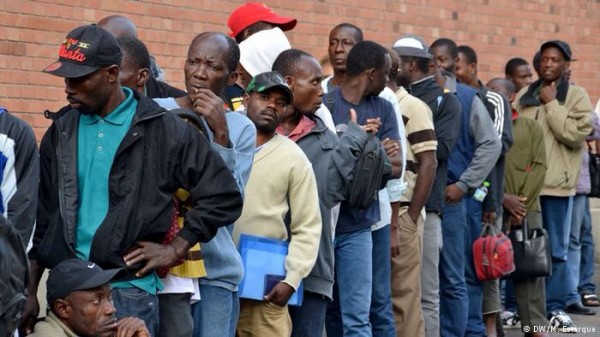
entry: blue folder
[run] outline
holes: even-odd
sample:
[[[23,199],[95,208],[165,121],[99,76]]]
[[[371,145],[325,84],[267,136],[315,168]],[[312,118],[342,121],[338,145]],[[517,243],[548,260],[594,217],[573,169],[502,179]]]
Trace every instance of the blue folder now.
[[[239,287],[239,297],[244,298],[258,300],[262,301],[265,293],[265,281],[268,275],[279,275],[283,278],[286,274],[285,267],[285,261],[288,251],[288,242],[281,240],[255,236],[241,233],[238,247],[243,262],[244,272],[244,276]],[[292,305],[301,306],[303,297],[303,286],[301,282],[297,290],[288,301],[288,305]]]

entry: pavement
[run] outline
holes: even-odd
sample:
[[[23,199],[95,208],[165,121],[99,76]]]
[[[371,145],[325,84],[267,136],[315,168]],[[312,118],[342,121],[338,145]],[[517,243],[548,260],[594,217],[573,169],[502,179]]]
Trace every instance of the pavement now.
[[[569,314],[576,327],[580,329],[576,334],[572,333],[550,333],[549,335],[553,337],[574,335],[577,336],[600,336],[600,307],[588,307],[597,313],[594,315],[581,315]],[[505,329],[505,337],[523,337],[524,335],[519,328],[512,328],[510,329]],[[600,297],[600,264],[597,264],[594,279],[597,286],[597,293]]]

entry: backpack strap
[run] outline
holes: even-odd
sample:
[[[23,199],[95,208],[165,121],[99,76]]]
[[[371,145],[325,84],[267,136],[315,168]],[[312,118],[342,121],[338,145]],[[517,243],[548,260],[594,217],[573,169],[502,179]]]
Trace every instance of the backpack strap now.
[[[323,104],[325,105],[332,115],[334,115],[335,103],[335,95],[332,91],[324,96],[324,99]]]

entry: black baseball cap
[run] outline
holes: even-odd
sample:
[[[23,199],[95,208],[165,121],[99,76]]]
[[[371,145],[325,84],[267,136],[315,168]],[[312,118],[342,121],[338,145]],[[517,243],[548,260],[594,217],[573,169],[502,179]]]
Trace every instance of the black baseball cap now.
[[[572,59],[572,54],[571,49],[568,43],[564,41],[560,40],[551,40],[542,44],[540,48],[540,52],[543,52],[543,50],[549,47],[555,47],[561,51],[565,57],[566,62],[567,61],[576,61]]]
[[[68,34],[59,49],[59,59],[47,67],[42,71],[57,76],[67,78],[76,78],[85,76],[103,67],[115,64],[120,66],[122,56],[119,44],[114,36],[110,33],[94,24],[77,27]]]
[[[101,286],[111,281],[123,268],[104,270],[95,264],[89,261],[78,259],[69,259],[63,261],[50,270],[46,285],[47,289],[47,300],[50,307],[56,300],[64,298],[74,291],[93,289]]]
[[[246,93],[251,93],[252,91],[260,93],[264,92],[273,88],[279,88],[283,90],[286,95],[288,100],[288,104],[291,104],[293,100],[293,94],[291,90],[280,73],[276,71],[267,72],[261,73],[253,77],[251,81],[246,88]]]

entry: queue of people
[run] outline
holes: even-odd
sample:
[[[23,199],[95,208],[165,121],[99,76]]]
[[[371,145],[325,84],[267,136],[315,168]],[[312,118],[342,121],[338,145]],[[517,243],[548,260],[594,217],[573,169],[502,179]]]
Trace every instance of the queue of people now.
[[[574,58],[568,42],[553,39],[542,44],[532,65],[539,77],[534,81],[531,65],[520,57],[506,63],[505,77],[485,82],[479,76],[476,50],[443,37],[429,44],[417,35],[403,35],[390,47],[364,39],[362,28],[346,22],[333,26],[329,35],[328,55],[334,72],[328,77],[315,56],[293,47],[284,34],[298,23],[258,3],[245,3],[232,12],[227,24],[232,33],[202,32],[190,42],[183,69],[185,91],[164,83],[159,67],[128,18],[116,15],[71,30],[59,48],[59,58],[42,71],[65,79],[66,107],[45,115],[53,122],[40,143],[39,164],[33,147],[28,153],[16,152],[17,176],[1,176],[29,189],[13,197],[2,190],[2,209],[9,221],[17,222],[24,247],[31,241],[26,299],[18,333],[22,336],[136,336],[140,337],[239,336],[391,336],[424,337],[503,336],[503,327],[520,326],[525,336],[548,336],[532,326],[549,326],[567,333],[577,331],[569,314],[595,315],[590,306],[600,306],[593,282],[593,245],[589,207],[590,179],[587,152],[600,138],[600,122],[584,89],[570,81],[570,63]],[[472,246],[486,223],[506,232],[520,228],[524,223],[547,231],[553,271],[550,277],[481,281],[476,278]],[[46,286],[48,310],[40,321],[37,295],[42,273],[51,270]],[[18,147],[34,144],[30,128],[24,124],[25,135],[14,139]]]

